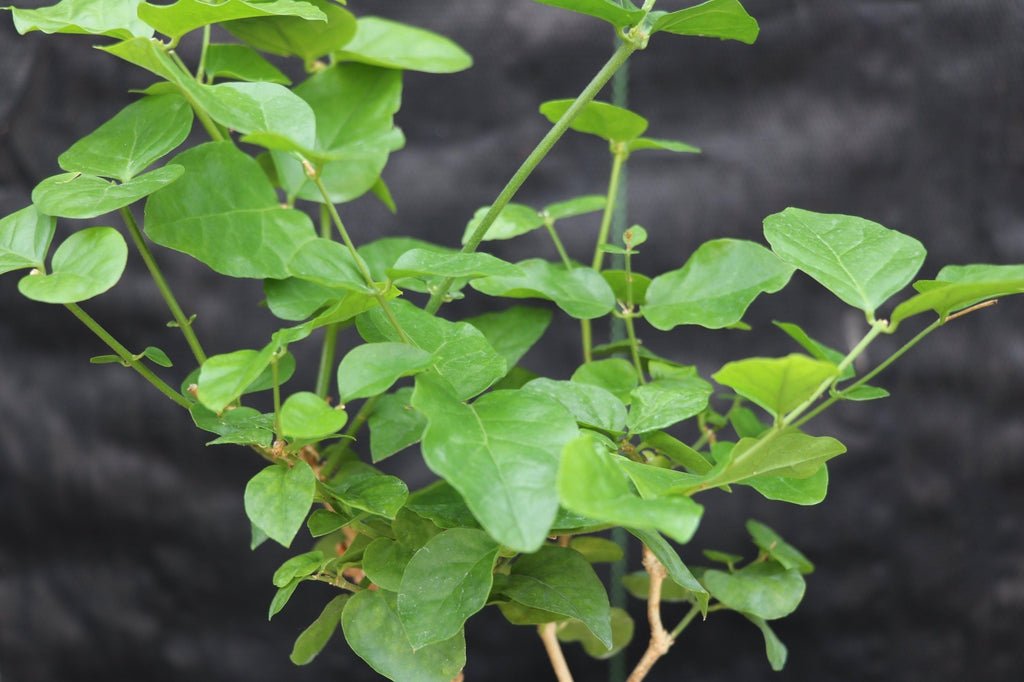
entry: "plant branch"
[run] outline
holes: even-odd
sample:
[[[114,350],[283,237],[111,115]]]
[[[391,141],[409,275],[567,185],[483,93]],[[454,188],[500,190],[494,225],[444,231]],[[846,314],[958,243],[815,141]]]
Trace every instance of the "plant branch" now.
[[[571,270],[575,267],[568,254],[566,249],[555,228],[555,221],[546,216],[544,222],[546,228],[550,236],[561,259],[567,270]]]
[[[315,389],[316,394],[322,398],[326,398],[329,388],[332,370],[336,354],[337,340],[340,324],[327,325],[324,331],[324,336],[322,344],[320,361]],[[331,236],[331,221],[330,214],[326,206],[322,204],[320,208],[320,237],[328,240]]]
[[[201,52],[196,72],[196,79],[200,84],[204,83],[206,74],[206,64],[211,35],[211,25],[206,25],[203,29],[203,35]]]
[[[599,272],[603,269],[604,253],[601,249],[607,244],[618,198],[623,166],[629,153],[616,147],[613,158],[613,163],[609,183],[606,203],[592,261],[592,268]]]
[[[650,577],[650,583],[647,612],[651,635],[647,649],[626,682],[638,682],[645,679],[655,663],[668,652],[674,642],[673,638],[663,625],[661,614],[661,595],[663,583],[667,577],[667,572],[665,568],[649,549],[645,546],[643,552],[643,564]]]
[[[556,633],[556,622],[543,624],[538,626],[538,632],[542,640],[556,675],[558,682],[573,682],[573,677],[567,663]]]

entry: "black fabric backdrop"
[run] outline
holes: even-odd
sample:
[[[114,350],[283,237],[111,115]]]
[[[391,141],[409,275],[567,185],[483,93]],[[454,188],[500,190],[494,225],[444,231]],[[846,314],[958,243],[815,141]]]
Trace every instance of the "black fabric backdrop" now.
[[[749,0],[764,29],[756,46],[660,36],[632,64],[632,105],[652,120],[652,135],[684,139],[705,148],[701,158],[638,154],[630,168],[630,217],[653,234],[638,267],[652,274],[679,266],[699,243],[717,235],[759,239],[761,218],[788,205],[861,215],[921,238],[931,251],[923,276],[950,262],[1024,262],[1024,4],[1015,0]],[[102,349],[64,310],[23,301],[12,275],[0,280],[0,674],[4,682],[88,680],[376,680],[337,638],[311,667],[295,670],[287,660],[293,637],[316,615],[328,592],[309,586],[270,624],[265,617],[272,571],[288,552],[266,547],[250,554],[240,492],[260,463],[240,449],[207,449],[186,416],[126,370],[87,364]],[[651,680],[1017,680],[1024,665],[1024,302],[1012,300],[944,328],[883,377],[895,397],[879,404],[839,406],[811,428],[840,437],[851,451],[832,466],[832,493],[819,508],[772,505],[745,493],[711,496],[702,531],[683,557],[696,562],[698,547],[750,552],[742,522],[752,516],[771,524],[818,563],[803,606],[776,628],[790,648],[790,664],[782,675],[769,672],[758,632],[736,616],[719,615],[693,627],[651,676]],[[346,213],[359,241],[405,233],[455,244],[472,210],[489,202],[545,129],[537,104],[577,93],[610,52],[610,36],[602,24],[523,1],[380,2],[354,2],[361,13],[375,12],[435,28],[457,39],[478,58],[474,70],[447,78],[409,74],[400,122],[410,141],[386,172],[401,209],[393,218],[371,201],[360,201]],[[147,84],[149,76],[89,48],[90,38],[18,36],[4,18],[0,32],[0,214],[22,208],[36,182],[57,171],[56,155],[130,101],[126,89]],[[650,345],[712,371],[727,359],[792,350],[770,319],[795,320],[829,343],[845,347],[862,331],[862,318],[800,275],[785,293],[758,301],[750,313],[755,332],[645,334]],[[212,353],[260,344],[273,327],[256,282],[223,280],[184,256],[158,254],[186,307],[199,313],[198,331]],[[120,288],[86,306],[131,347],[158,344],[189,366],[153,286],[135,261]],[[535,633],[484,615],[470,622],[467,680],[551,679]],[[527,185],[520,198],[535,205],[605,188],[608,163],[602,144],[570,135]],[[576,327],[562,322],[548,336],[549,352],[528,356],[529,367],[564,378],[578,361]],[[492,249],[509,260],[551,253],[545,234],[537,233]],[[582,220],[564,230],[571,249],[582,257],[594,226]],[[603,666],[568,648],[580,680],[604,679]],[[392,464],[416,486],[430,480],[412,453]],[[449,315],[467,316],[488,303],[476,297],[448,308]],[[317,350],[310,347],[295,386],[309,384]],[[645,643],[646,623],[639,608],[632,661]],[[876,360],[895,347],[887,338],[870,354]]]

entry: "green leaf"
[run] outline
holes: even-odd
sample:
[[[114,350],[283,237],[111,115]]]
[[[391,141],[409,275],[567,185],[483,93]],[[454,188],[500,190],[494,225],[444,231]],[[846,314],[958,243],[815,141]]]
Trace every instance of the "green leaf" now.
[[[340,623],[341,616],[349,599],[349,595],[338,595],[327,604],[318,618],[301,633],[294,644],[290,659],[294,665],[305,665],[309,663],[322,651],[333,635]]]
[[[649,123],[645,118],[627,109],[599,101],[590,101],[576,116],[570,124],[570,128],[578,132],[594,135],[613,143],[627,143],[637,139],[647,130]],[[540,113],[554,124],[569,110],[574,101],[570,99],[547,101],[540,106]]]
[[[208,48],[205,69],[206,76],[212,81],[216,78],[253,82],[260,81],[286,85],[291,85],[291,80],[275,66],[250,47],[236,44],[210,44]]]
[[[615,306],[615,296],[607,282],[594,270],[582,267],[566,270],[564,266],[541,259],[530,259],[517,264],[524,274],[518,276],[489,277],[473,281],[470,286],[484,294],[509,298],[538,298],[552,301],[567,314],[578,319],[593,319],[608,314]]]
[[[814,358],[820,360],[827,361],[838,366],[844,359],[844,354],[824,344],[809,336],[802,328],[795,324],[776,321],[772,321],[775,325],[790,337]],[[839,377],[840,382],[855,376],[855,370],[852,364],[843,370]]]
[[[603,270],[601,274],[612,289],[616,300],[624,302],[631,296],[633,304],[644,305],[646,294],[652,280],[646,276],[635,272],[629,273],[623,270]],[[627,280],[631,277],[632,281]]]
[[[454,323],[433,316],[405,301],[393,301],[391,308],[397,320],[413,344],[433,355],[435,369],[455,390],[458,399],[466,399],[478,394],[506,374],[506,363],[491,347],[481,332],[468,323]],[[371,343],[383,341],[400,342],[400,337],[381,310],[373,310],[357,319],[358,329],[364,340]]]
[[[544,378],[539,378],[527,383],[521,390],[549,397],[562,405],[582,424],[608,431],[619,433],[623,431],[626,423],[626,408],[617,397],[601,387],[572,381],[557,381]]]
[[[358,398],[366,398],[385,392],[400,378],[416,374],[430,367],[434,357],[429,353],[418,348],[400,343],[371,343],[356,347],[343,358],[337,370],[337,376],[340,402],[345,402]]]
[[[274,0],[267,2],[244,0],[219,0],[215,4],[202,0],[179,0],[171,5],[155,5],[142,2],[138,9],[139,18],[176,43],[181,36],[203,26],[252,17],[287,15],[302,17],[302,20],[324,20],[324,14],[309,2],[290,0]]]
[[[842,399],[858,402],[864,402],[887,398],[891,394],[885,389],[869,385],[863,385],[850,390],[839,393]]]
[[[643,440],[646,446],[656,448],[659,453],[667,457],[674,463],[684,467],[697,474],[704,474],[711,470],[712,464],[700,453],[681,441],[661,431],[655,431],[645,434]]]
[[[310,516],[307,521],[307,527],[312,537],[316,538],[325,536],[331,534],[349,524],[353,520],[347,517],[325,509],[317,509]]]
[[[699,5],[669,13],[658,12],[652,27],[652,32],[668,32],[673,34],[735,40],[748,44],[755,42],[760,30],[757,21],[749,15],[738,0],[709,0]]]
[[[94,131],[74,144],[58,158],[59,166],[67,172],[120,179],[121,183],[126,183],[185,141],[192,129],[193,115],[189,104],[179,95],[158,95],[145,97],[131,104]]]
[[[32,31],[40,31],[47,34],[56,33],[98,35],[127,39],[137,36],[147,38],[153,35],[152,29],[138,17],[137,12],[142,0],[63,0],[54,5],[37,9],[3,8],[11,10],[15,28],[22,35]]]
[[[351,41],[356,31],[356,19],[351,13],[326,0],[307,0],[303,3],[291,4],[306,4],[310,12],[317,12],[327,21],[309,21],[301,16],[270,16],[233,21],[224,25],[228,32],[259,50],[282,56],[296,56],[302,58],[309,68],[313,61],[342,47]]]
[[[328,492],[335,498],[347,506],[390,519],[394,519],[399,510],[404,506],[409,496],[407,487],[401,479],[381,473],[374,468],[360,462],[352,462],[342,466],[332,481],[327,487]]]
[[[490,593],[493,581],[493,569],[499,550],[498,544],[482,531],[470,529],[450,529],[429,540],[426,545],[414,554],[403,575],[397,601],[398,613],[410,644],[416,649],[447,640],[461,633],[466,620],[485,606]]]
[[[549,220],[556,221],[602,211],[604,210],[607,202],[606,195],[587,195],[549,205],[541,211],[542,217],[546,216]]]
[[[456,278],[476,278],[494,276],[506,276],[517,277],[523,274],[519,268],[507,262],[485,253],[443,253],[435,250],[413,249],[403,254],[388,271],[388,275],[394,280],[410,277],[436,276]]]
[[[353,61],[391,69],[406,70],[442,74],[462,71],[471,67],[474,61],[469,54],[450,39],[424,29],[379,17],[366,16],[358,18],[356,35],[335,57],[341,61]]]
[[[483,237],[483,241],[506,240],[525,234],[544,226],[544,217],[533,208],[525,205],[514,203],[508,203],[500,212],[497,217]],[[461,243],[466,244],[477,229],[490,209],[488,205],[477,210],[465,229]]]
[[[613,656],[625,648],[632,640],[635,627],[633,620],[625,610],[618,608],[611,608],[612,646],[609,650],[582,622],[570,620],[559,624],[556,633],[560,641],[569,643],[579,642],[588,656],[601,660],[605,660]]]
[[[167,355],[162,349],[153,346],[149,346],[144,349],[140,355],[144,357],[159,366],[167,368],[173,367],[173,363]]]
[[[145,231],[159,245],[191,255],[221,274],[233,277],[284,279],[290,275],[288,264],[305,243],[317,238],[309,217],[300,211],[281,207],[276,193],[257,162],[228,142],[214,142],[195,147],[176,157],[175,161],[186,169],[185,176],[178,182],[153,195],[145,206]],[[223,178],[231,178],[233,182],[225,183]]]
[[[303,524],[314,498],[316,487],[316,475],[305,461],[299,460],[291,468],[281,463],[267,467],[250,480],[245,489],[244,500],[245,511],[251,522],[262,530],[270,538],[288,548]]]
[[[441,529],[430,521],[420,516],[407,508],[403,508],[397,515],[392,525],[392,530],[397,540],[402,546],[414,551],[422,547],[433,537],[440,533]]]
[[[407,448],[420,440],[427,425],[425,418],[411,406],[412,388],[402,388],[392,394],[385,395],[378,399],[377,403],[368,420],[370,432],[370,447],[373,463],[378,462]]]
[[[666,273],[654,279],[647,291],[643,315],[655,328],[666,331],[683,324],[694,324],[713,329],[728,327],[740,321],[750,304],[762,293],[774,293],[785,287],[794,270],[765,248],[747,240],[719,239],[705,243],[695,252],[681,269]]]
[[[287,265],[290,274],[295,277],[312,282],[333,291],[339,289],[373,294],[374,290],[368,287],[348,249],[342,244],[329,239],[318,238],[305,242],[297,251]]]
[[[300,321],[305,320],[330,303],[339,301],[350,292],[343,289],[325,286],[295,277],[281,280],[269,279],[264,282],[264,290],[268,308],[278,318],[289,321]]]
[[[270,604],[268,611],[268,620],[270,620],[285,607],[293,595],[297,587],[304,580],[301,578],[296,578],[285,586],[278,589]]]
[[[633,225],[623,233],[623,243],[627,245],[631,249],[642,245],[648,241],[648,234],[646,229],[639,225]]]
[[[778,672],[783,670],[787,659],[788,653],[786,646],[777,636],[765,620],[761,618],[744,613],[743,616],[760,629],[765,641],[766,655],[773,671]]]
[[[918,240],[870,221],[853,216],[821,214],[790,207],[781,213],[770,216],[764,220],[764,235],[780,258],[809,275],[846,303],[862,310],[872,319],[876,309],[910,282],[921,267],[927,252]]]
[[[802,574],[811,574],[814,570],[814,566],[805,555],[788,543],[771,528],[755,520],[747,520],[746,527],[755,544],[772,559],[777,562],[785,569],[796,569]]]
[[[493,538],[516,551],[533,552],[540,547],[550,529],[558,507],[558,494],[555,486],[560,448],[579,434],[574,418],[560,405],[549,398],[521,391],[501,391],[489,393],[470,406],[461,403],[442,382],[429,375],[420,375],[412,399],[413,406],[428,418],[428,426],[423,439],[423,454],[427,466],[461,493],[474,515]]]
[[[140,176],[122,184],[117,184],[98,177],[73,173],[60,174],[46,179],[33,189],[32,198],[40,211],[52,216],[75,219],[90,219],[118,210],[154,193],[182,177],[185,168],[178,165],[169,165]]]
[[[584,624],[606,649],[613,647],[611,617],[608,596],[602,583],[587,560],[575,550],[550,545],[546,545],[536,553],[520,557],[512,566],[511,572],[507,577],[503,576],[496,585],[496,590],[510,599],[526,606],[578,620]]]
[[[636,24],[646,15],[642,10],[638,9],[630,3],[623,4],[615,0],[535,0],[539,3],[572,11],[605,20],[618,28],[624,28]]]
[[[669,578],[678,585],[691,592],[697,605],[701,607],[702,613],[706,616],[710,595],[683,562],[674,548],[656,531],[628,528],[629,532],[640,540],[655,556],[667,570]]]
[[[220,437],[206,444],[209,445],[236,444],[245,445],[255,445],[261,447],[269,447],[273,439],[273,415],[264,415],[252,408],[242,407],[226,411],[219,416],[202,405],[197,403],[189,409],[197,428],[218,434]]]
[[[284,562],[273,575],[272,583],[277,587],[284,587],[295,578],[307,577],[320,569],[324,562],[324,554],[319,551],[311,551],[291,558]]]
[[[342,616],[342,626],[345,637],[352,650],[376,671],[388,679],[400,682],[411,680],[418,682],[450,682],[462,670],[466,663],[464,635],[461,631],[448,640],[416,649],[410,645],[397,612],[394,592],[363,590],[350,598]]]
[[[261,350],[242,350],[210,357],[202,365],[197,382],[198,389],[197,396],[200,402],[211,411],[219,413],[244,393],[249,386],[259,379],[272,360],[274,350],[273,346],[269,345]]]
[[[562,503],[567,509],[599,521],[632,527],[660,530],[681,543],[688,542],[696,530],[703,510],[701,506],[684,497],[669,497],[658,499],[642,499],[633,492],[625,475],[616,463],[615,456],[607,452],[587,434],[565,445],[558,474],[558,492]]]
[[[838,376],[838,368],[832,362],[814,359],[800,354],[792,354],[782,358],[750,358],[728,363],[712,376],[716,382],[731,388],[737,393],[762,407],[777,418],[781,418],[810,398],[823,383]]]
[[[497,353],[503,357],[508,368],[514,368],[522,358],[542,337],[550,324],[552,317],[551,310],[516,305],[498,312],[487,313],[464,320],[479,330]]]
[[[106,292],[118,282],[125,269],[127,261],[127,246],[123,238],[113,227],[93,227],[74,233],[58,247],[53,256],[50,274],[29,274],[21,279],[18,287],[21,294],[30,299],[40,302],[58,304],[70,304],[87,300]]]
[[[401,586],[402,577],[408,564],[416,551],[406,547],[391,539],[382,537],[375,540],[367,547],[364,554],[362,567],[370,581],[381,588],[389,591],[398,592]]]
[[[744,480],[742,484],[749,485],[767,499],[805,506],[813,506],[823,501],[827,495],[829,479],[827,466],[822,465],[817,472],[805,478],[796,478],[780,476],[758,476]]]
[[[664,139],[644,137],[640,137],[629,142],[627,147],[630,152],[649,150],[653,150],[668,151],[678,153],[692,153],[697,154],[701,153],[701,149],[680,141]]]
[[[428,519],[439,527],[444,529],[464,527],[473,528],[480,527],[461,495],[447,481],[438,481],[412,494],[405,507],[423,518]]]
[[[575,382],[597,386],[605,389],[614,395],[625,404],[629,404],[632,399],[632,391],[638,386],[638,378],[634,367],[626,360],[619,358],[611,358],[591,362],[580,366],[573,374],[571,380]]]
[[[300,392],[289,397],[281,408],[280,423],[282,435],[302,439],[314,439],[326,437],[341,430],[347,421],[348,415],[343,409],[332,408],[322,397],[310,392]]]
[[[625,576],[622,581],[630,595],[642,601],[648,601],[650,588],[650,575],[644,571],[638,571]],[[690,603],[693,598],[692,592],[681,587],[672,580],[663,581],[660,597],[662,603]]]
[[[406,237],[392,237],[375,240],[358,248],[358,252],[375,280],[382,281],[388,278],[388,272],[405,252],[416,249],[448,254],[456,253],[455,250],[417,239]],[[429,293],[428,289],[415,280],[403,282],[403,289],[425,293]]]
[[[571,539],[570,548],[580,553],[590,563],[613,563],[622,559],[624,555],[623,549],[617,543],[605,538],[593,536],[578,536]]]
[[[695,416],[706,408],[713,390],[710,384],[696,377],[690,377],[683,379],[660,379],[638,387],[632,391],[632,401],[627,424],[632,433],[643,433],[663,429]]]
[[[28,206],[0,220],[0,275],[17,270],[35,268],[43,269],[46,256],[53,238],[57,220],[42,213],[34,206]]]
[[[311,149],[316,143],[316,131],[317,121],[312,109],[299,97],[285,86],[274,83],[260,82],[230,82],[212,86],[203,86],[197,97],[203,107],[216,122],[230,129],[246,135],[243,141],[259,144],[261,139],[252,135],[259,133],[272,133],[287,139],[293,148],[305,151]]]
[[[750,565],[733,573],[711,570],[706,571],[703,576],[704,585],[714,597],[731,609],[767,620],[773,620],[785,617],[795,611],[804,595],[806,583],[797,569],[787,569],[774,562],[764,562]]]
[[[997,265],[973,264],[961,266],[947,266],[940,271],[937,280],[914,283],[920,293],[898,305],[891,316],[890,332],[894,331],[904,319],[932,310],[943,318],[956,311],[983,301],[1010,295],[1024,293],[1024,265]]]

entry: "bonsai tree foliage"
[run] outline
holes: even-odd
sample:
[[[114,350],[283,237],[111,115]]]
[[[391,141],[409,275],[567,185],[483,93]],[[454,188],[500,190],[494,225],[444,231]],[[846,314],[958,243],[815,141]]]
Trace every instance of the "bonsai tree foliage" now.
[[[746,524],[756,551],[748,557],[676,549],[691,540],[709,503],[723,490],[746,485],[772,501],[814,506],[827,495],[829,460],[846,452],[839,440],[805,432],[808,421],[839,402],[883,400],[888,392],[871,382],[931,332],[1004,296],[1024,292],[1024,265],[958,264],[917,280],[926,250],[916,239],[865,219],[789,208],[764,220],[765,243],[725,238],[704,243],[675,271],[645,274],[638,267],[648,232],[634,225],[618,241],[610,233],[624,165],[632,155],[698,153],[690,144],[648,136],[646,118],[596,98],[615,73],[651,40],[690,36],[754,43],[759,26],[737,0],[714,0],[668,11],[616,0],[537,0],[612,24],[620,39],[617,50],[578,96],[539,106],[553,126],[498,196],[471,219],[459,246],[399,237],[354,244],[344,223],[344,205],[368,193],[396,209],[381,172],[405,141],[395,123],[405,70],[447,74],[471,67],[470,55],[443,36],[383,18],[361,16],[329,0],[177,0],[172,5],[126,0],[64,0],[47,8],[10,10],[17,30],[105,37],[100,49],[151,73],[156,80],[137,100],[58,157],[63,173],[38,183],[29,206],[0,220],[0,272],[24,271],[18,290],[32,300],[66,307],[112,351],[92,362],[123,364],[189,413],[213,445],[247,445],[266,463],[243,489],[255,547],[268,540],[297,550],[273,575],[272,618],[304,582],[323,582],[336,590],[321,614],[296,640],[291,658],[299,666],[313,661],[339,627],[353,652],[384,677],[401,682],[446,682],[461,678],[467,661],[464,628],[475,613],[493,606],[513,625],[536,627],[559,680],[571,680],[561,643],[576,642],[591,656],[606,658],[625,648],[637,627],[623,608],[613,608],[593,565],[620,559],[623,548],[601,534],[620,527],[643,543],[643,568],[623,579],[630,594],[647,602],[649,645],[628,679],[641,681],[694,620],[733,610],[763,633],[769,665],[782,669],[787,651],[770,626],[799,606],[813,564],[775,531],[754,520]],[[685,327],[745,328],[744,313],[757,297],[781,291],[798,270],[864,314],[863,337],[850,350],[829,348],[793,323],[776,324],[795,344],[789,356],[736,358],[706,378],[683,358],[660,357],[641,344],[641,334],[685,333]],[[262,346],[207,357],[195,324],[160,271],[154,246],[186,253],[225,277],[263,280],[267,306],[281,326]],[[165,351],[124,347],[80,305],[117,285],[129,257],[128,240],[149,271],[196,362],[176,375]],[[538,208],[512,203],[518,189],[569,130],[602,140],[614,160],[606,192]],[[580,320],[583,361],[558,378],[538,377],[518,363],[543,338],[554,313]],[[551,236],[551,256],[511,263],[479,251],[486,241],[511,239],[541,228]],[[420,457],[439,480],[417,491],[374,465],[394,456]],[[559,221],[589,214],[598,226],[592,254],[569,254],[559,237]],[[293,345],[319,343],[321,357],[315,386],[293,386]],[[875,367],[858,375],[854,363],[880,335],[905,334],[906,344]],[[458,300],[475,295],[504,299],[492,312],[464,320]],[[620,320],[623,338],[595,345],[593,320]],[[295,85],[266,55],[301,59],[307,77]],[[187,65],[175,49],[193,31],[202,35],[201,58]],[[684,602],[690,609],[679,623],[662,622],[662,602]],[[353,326],[364,343],[338,351],[339,330]],[[197,120],[210,141],[181,151]],[[97,224],[57,236],[58,222],[67,218]],[[216,24],[237,42],[210,42]]]

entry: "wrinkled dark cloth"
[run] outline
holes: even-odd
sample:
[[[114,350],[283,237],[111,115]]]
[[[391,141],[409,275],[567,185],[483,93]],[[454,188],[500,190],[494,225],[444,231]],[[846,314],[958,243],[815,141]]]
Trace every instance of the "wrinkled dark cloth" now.
[[[658,36],[631,64],[631,106],[651,119],[651,135],[685,140],[703,148],[702,157],[639,153],[630,163],[629,217],[652,233],[636,267],[651,274],[678,267],[702,241],[720,236],[759,239],[762,218],[787,206],[861,215],[921,238],[930,249],[925,278],[947,263],[1024,261],[1024,5],[1015,0],[749,0],[763,30],[757,45]],[[322,585],[303,586],[284,613],[267,623],[271,572],[290,552],[265,546],[252,554],[240,493],[261,462],[241,448],[207,448],[187,416],[126,369],[88,365],[104,348],[63,309],[24,301],[13,274],[0,279],[0,675],[4,682],[120,681],[377,679],[337,637],[313,665],[296,670],[287,659],[294,636],[314,618],[331,593]],[[818,563],[799,612],[776,625],[791,654],[785,673],[770,672],[758,631],[736,615],[718,614],[691,626],[650,680],[1017,680],[1024,657],[1024,301],[1010,300],[940,330],[877,381],[894,393],[886,402],[837,406],[809,430],[838,436],[851,450],[831,466],[832,493],[817,509],[769,503],[748,491],[706,496],[704,526],[683,557],[700,564],[699,547],[753,554],[742,524],[753,516],[771,525]],[[444,77],[409,74],[399,122],[410,141],[385,173],[401,209],[394,218],[369,199],[345,209],[358,241],[405,233],[455,245],[471,212],[489,202],[546,129],[536,105],[547,99],[574,96],[610,54],[612,37],[601,23],[520,0],[359,3],[356,8],[421,24],[451,35],[477,56],[474,70]],[[57,171],[56,155],[130,101],[127,89],[150,83],[149,76],[90,47],[89,37],[17,37],[6,16],[0,22],[0,215],[26,206],[32,186]],[[846,348],[864,331],[863,317],[799,274],[787,291],[754,304],[751,331],[643,333],[648,345],[712,372],[729,359],[794,351],[770,320],[796,321],[827,343]],[[257,282],[225,280],[180,254],[157,254],[210,353],[260,346],[274,327]],[[192,366],[154,287],[135,258],[121,286],[84,307],[133,349],[155,344],[172,352],[179,378]],[[489,614],[470,621],[468,681],[552,678],[536,633]],[[534,205],[605,190],[609,159],[602,143],[571,134],[530,180],[519,199]],[[562,320],[525,364],[561,379],[579,362],[577,326]],[[510,260],[554,253],[543,231],[490,249]],[[565,224],[567,247],[583,260],[594,235],[593,219]],[[414,453],[387,464],[417,486],[431,480]],[[604,666],[567,647],[578,680],[604,679]],[[311,386],[318,348],[299,349],[304,369],[291,386]],[[642,604],[632,602],[638,628],[629,659],[635,662],[647,640]],[[490,302],[475,294],[445,311],[461,318]],[[887,337],[870,350],[876,362],[898,346]],[[676,606],[665,607],[668,623],[682,615]],[[185,40],[184,55],[194,61],[196,44]]]

